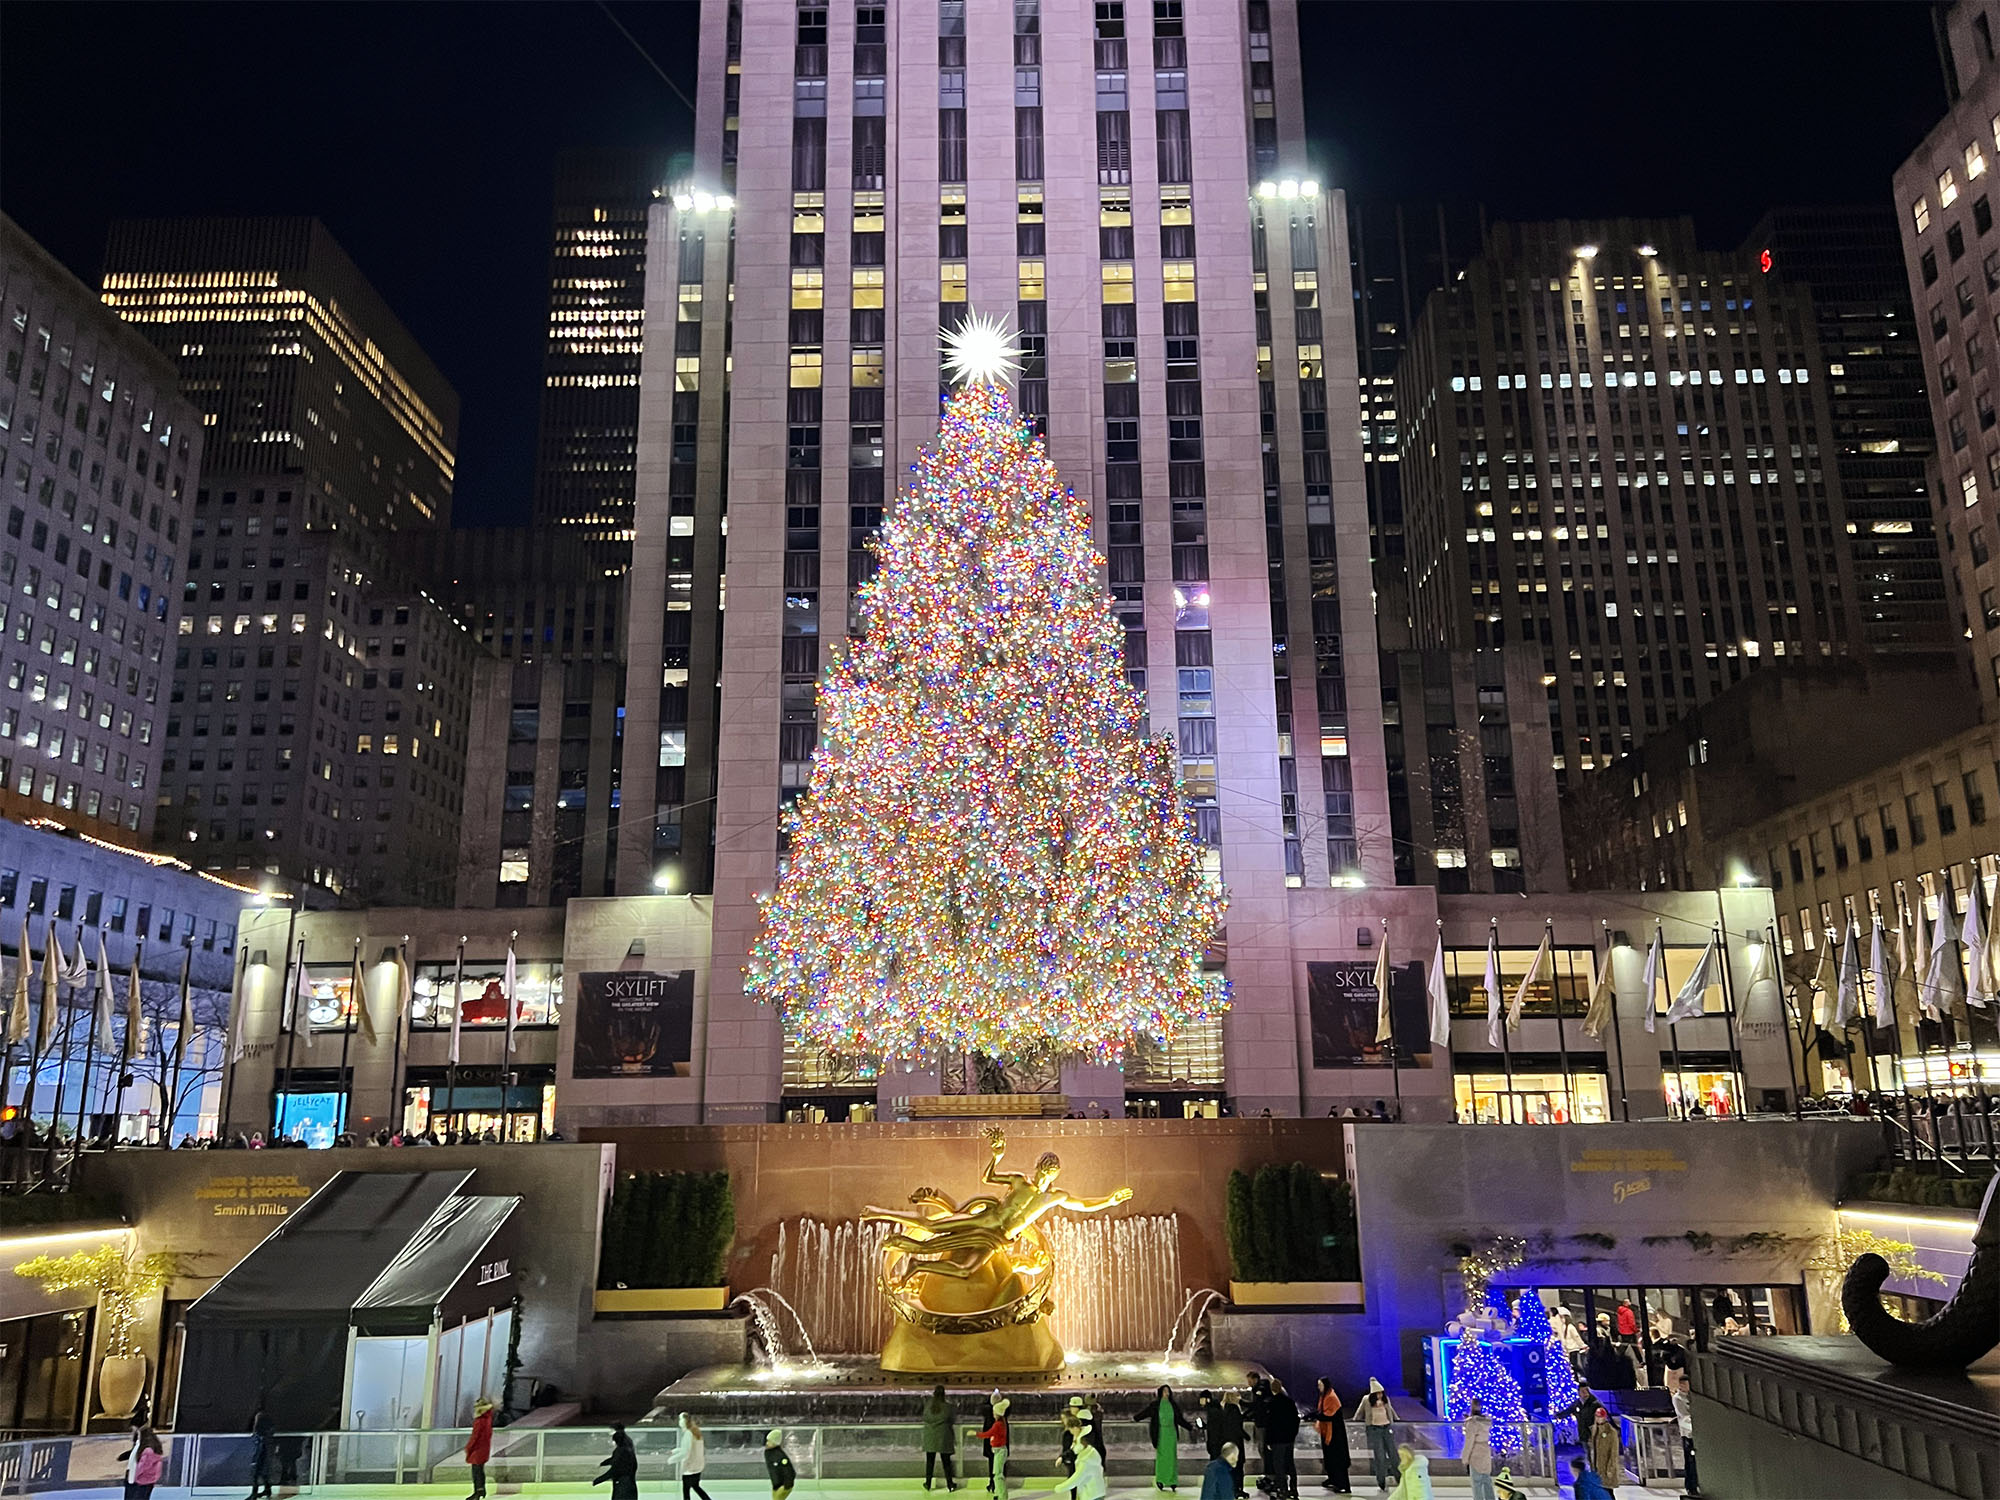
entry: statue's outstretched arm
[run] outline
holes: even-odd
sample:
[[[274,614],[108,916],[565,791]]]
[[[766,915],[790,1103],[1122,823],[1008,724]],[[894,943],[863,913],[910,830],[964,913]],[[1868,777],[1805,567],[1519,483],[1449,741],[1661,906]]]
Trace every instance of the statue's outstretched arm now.
[[[1081,1212],[1091,1212],[1100,1211],[1128,1201],[1133,1195],[1131,1187],[1122,1187],[1103,1199],[1078,1199],[1065,1194],[1062,1200],[1062,1206],[1072,1211]]]

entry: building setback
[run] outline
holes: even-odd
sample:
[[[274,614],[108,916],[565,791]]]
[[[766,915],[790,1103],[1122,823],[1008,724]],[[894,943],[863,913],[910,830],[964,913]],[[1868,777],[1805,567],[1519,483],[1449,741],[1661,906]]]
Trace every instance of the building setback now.
[[[1397,405],[1404,427],[1401,473],[1418,641],[1492,648],[1522,641],[1540,647],[1559,780],[1606,762],[1739,679],[1761,659],[1847,655],[1860,647],[1859,618],[1814,315],[1807,295],[1769,282],[1753,262],[1696,249],[1688,220],[1497,225],[1464,277],[1429,299],[1397,376]]]
[[[0,698],[0,814],[46,819],[141,848],[152,836],[161,761],[169,660],[180,623],[191,506],[204,451],[201,412],[179,394],[172,364],[100,306],[94,294],[5,217],[0,215],[0,444],[6,531],[0,541],[0,662],[4,662],[5,692]]]
[[[450,901],[454,892],[474,645],[430,594],[417,571],[424,550],[390,539],[393,532],[435,533],[449,523],[458,398],[322,225],[306,219],[220,219],[115,223],[106,254],[105,301],[175,360],[211,431],[210,462],[195,502],[160,797],[162,841],[198,868],[264,872],[357,901]]]

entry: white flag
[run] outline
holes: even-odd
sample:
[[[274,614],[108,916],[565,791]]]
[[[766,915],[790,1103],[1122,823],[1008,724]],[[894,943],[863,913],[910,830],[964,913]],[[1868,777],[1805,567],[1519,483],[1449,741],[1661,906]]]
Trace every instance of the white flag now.
[[[355,1009],[358,1029],[361,1039],[372,1047],[377,1041],[376,1030],[368,1007],[365,972],[361,959],[361,945],[357,939],[351,970],[351,1001]]]
[[[1646,1032],[1652,1035],[1656,1030],[1657,997],[1664,965],[1663,936],[1661,928],[1656,924],[1655,936],[1649,947],[1642,974],[1644,1022]]]
[[[29,972],[31,959],[27,918],[24,914],[15,970],[15,981],[6,1028],[6,1043],[11,1046],[26,1039],[32,1026]]]
[[[1718,937],[1712,934],[1693,971],[1677,993],[1666,1015],[1667,1024],[1671,1026],[1703,1014],[1707,991],[1722,982],[1722,961]]]
[[[246,1050],[245,1034],[247,1027],[243,1010],[246,1003],[245,980],[247,972],[248,949],[241,949],[228,1010],[228,1060],[233,1064],[242,1061]]]
[[[1931,938],[1928,926],[1925,900],[1919,883],[1913,905],[1912,918],[1914,935],[1910,951],[1911,959],[1910,974],[1917,988],[1919,1001],[1932,1020],[1939,1017],[1928,993],[1928,979],[1930,964]]]
[[[1871,941],[1869,969],[1874,990],[1874,1024],[1878,1027],[1894,1027],[1896,1023],[1893,994],[1895,981],[1890,959],[1886,934],[1879,909],[1874,914]]]
[[[180,978],[179,1009],[177,1024],[176,1067],[185,1060],[189,1043],[194,1029],[191,977],[192,944],[184,946],[184,956],[182,973]]]
[[[1850,922],[1843,938],[1836,973],[1836,998],[1831,1025],[1834,1030],[1845,1030],[1860,1012],[1861,966],[1856,925]]]
[[[1382,933],[1374,975],[1374,982],[1378,999],[1378,1014],[1375,1041],[1381,1043],[1393,1043],[1393,1028],[1391,1014],[1389,945],[1386,926]]]
[[[113,989],[111,971],[103,933],[100,928],[98,945],[99,953],[97,968],[97,996],[94,1020],[92,1045],[100,1053],[107,1056],[115,1055],[118,1049],[113,1024],[116,1005]]]
[[[456,1065],[460,1060],[460,1052],[464,958],[464,944],[463,939],[458,947],[452,990],[448,1062]]]
[[[121,1066],[127,1069],[142,1054],[145,1041],[145,1022],[142,1003],[141,958],[144,939],[135,939],[133,956],[128,975],[125,1036],[120,1050]]]
[[[511,1057],[515,1048],[515,1028],[517,1009],[517,966],[513,935],[510,935],[505,962],[503,989],[506,1006],[506,1032],[505,1051]]]
[[[46,1055],[54,1039],[60,1003],[60,982],[63,962],[56,922],[50,918],[45,925],[45,943],[42,976],[42,1001],[35,1049]]]
[[[1450,1008],[1445,972],[1445,951],[1440,929],[1428,981],[1429,1031],[1434,1048],[1450,1050]]]
[[[298,947],[292,1006],[293,1032],[309,1052],[313,1044],[313,1030],[311,1016],[313,992],[305,957],[305,941],[301,940]]]
[[[1542,977],[1544,969],[1552,964],[1552,929],[1545,926],[1544,936],[1531,959],[1530,966],[1516,988],[1506,1016],[1506,1023],[1508,1031],[1518,1031],[1529,989]]]
[[[1601,1040],[1613,1023],[1616,1001],[1611,955],[1608,951],[1596,958],[1596,972],[1583,1023],[1584,1034],[1595,1040]]]
[[[1967,894],[1966,909],[1961,937],[1966,949],[1969,980],[1966,998],[1970,1004],[1983,1008],[1991,1004],[1994,998],[1988,940],[1981,912],[1981,879],[1976,861],[1971,867],[1972,881]]]
[[[1939,917],[1932,935],[1931,953],[1922,988],[1924,1003],[1936,1014],[1962,1014],[1964,1007],[1964,980],[1951,919],[1949,888],[1941,888]]]
[[[86,982],[89,976],[89,969],[82,932],[83,924],[79,921],[76,925],[75,944],[64,965],[62,978],[72,985],[78,985]]]
[[[1503,1044],[1502,1036],[1501,981],[1499,971],[1497,927],[1489,929],[1489,940],[1483,984],[1487,997],[1488,1042],[1491,1047],[1500,1048]]]

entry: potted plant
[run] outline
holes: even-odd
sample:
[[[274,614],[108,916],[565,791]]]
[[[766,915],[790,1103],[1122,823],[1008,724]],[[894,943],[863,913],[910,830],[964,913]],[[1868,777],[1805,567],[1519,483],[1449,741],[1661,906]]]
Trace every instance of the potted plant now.
[[[600,1314],[649,1315],[722,1311],[728,1302],[727,1267],[734,1236],[734,1199],[727,1171],[710,1172],[636,1172],[620,1175],[606,1212],[595,1307]]]
[[[1230,1174],[1225,1220],[1232,1270],[1230,1299],[1239,1306],[1358,1306],[1362,1299],[1358,1260],[1358,1241],[1352,1192],[1343,1180],[1327,1176],[1307,1163],[1265,1164],[1253,1174],[1238,1170]]]
[[[98,1372],[97,1390],[102,1413],[119,1419],[130,1414],[144,1391],[148,1365],[139,1337],[140,1305],[163,1290],[176,1269],[177,1257],[171,1254],[134,1255],[118,1243],[60,1256],[39,1255],[15,1267],[15,1275],[38,1282],[52,1296],[83,1289],[96,1292],[103,1319],[102,1348],[105,1354]]]

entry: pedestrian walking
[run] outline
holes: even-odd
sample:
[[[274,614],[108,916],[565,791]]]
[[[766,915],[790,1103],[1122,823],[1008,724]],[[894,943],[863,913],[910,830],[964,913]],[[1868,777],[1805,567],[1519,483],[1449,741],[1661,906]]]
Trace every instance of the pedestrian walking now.
[[[1321,1443],[1324,1475],[1322,1488],[1341,1494],[1351,1493],[1350,1482],[1351,1456],[1342,1403],[1330,1378],[1320,1376],[1314,1411],[1314,1424]]]
[[[677,1419],[679,1430],[674,1465],[681,1481],[683,1500],[689,1500],[690,1495],[699,1495],[702,1500],[711,1500],[701,1481],[705,1466],[705,1441],[699,1419],[684,1411]],[[615,1427],[614,1432],[622,1439],[623,1427]],[[636,1480],[632,1499],[636,1500]],[[613,1500],[621,1500],[614,1491]],[[627,1438],[626,1447],[631,1447]]]
[[[1395,1444],[1393,1440],[1393,1407],[1379,1379],[1371,1378],[1368,1391],[1362,1402],[1362,1417],[1370,1454],[1372,1476],[1380,1491],[1387,1492],[1398,1476]]]
[[[148,1500],[163,1474],[165,1465],[163,1444],[149,1423],[137,1427],[131,1446],[118,1456],[125,1461],[123,1500]]]
[[[1199,1500],[1238,1500],[1238,1469],[1241,1449],[1234,1443],[1225,1443],[1219,1447],[1207,1465]]]
[[[1462,1423],[1462,1457],[1470,1478],[1473,1500],[1496,1500],[1493,1478],[1493,1453],[1491,1445],[1491,1420],[1485,1416],[1480,1402],[1475,1398],[1469,1403],[1467,1416]]]
[[[995,1396],[990,1407],[992,1415],[989,1425],[978,1435],[989,1452],[989,1488],[998,1500],[1007,1500],[1008,1494],[1006,1471],[1010,1442],[1008,1415],[1011,1405],[1008,1398]]]
[[[1622,1449],[1619,1426],[1608,1410],[1600,1405],[1589,1432],[1587,1450],[1591,1467],[1607,1489],[1615,1491],[1623,1476]]]
[[[767,1433],[765,1441],[764,1460],[774,1500],[787,1500],[796,1484],[796,1471],[792,1460],[783,1446],[784,1436],[782,1429],[774,1428]]]
[[[1682,1443],[1684,1462],[1684,1488],[1687,1495],[1698,1496],[1700,1492],[1697,1474],[1696,1447],[1690,1397],[1685,1370],[1673,1377],[1672,1403]]]
[[[1234,1449],[1235,1456],[1231,1459],[1236,1495],[1241,1496],[1246,1494],[1244,1487],[1245,1455],[1247,1435],[1244,1414],[1236,1392],[1225,1392],[1215,1423],[1221,1445]]]
[[[464,1455],[470,1469],[472,1488],[467,1500],[483,1500],[487,1493],[485,1469],[490,1458],[494,1417],[494,1407],[491,1401],[481,1396],[474,1404],[472,1425]]]
[[[273,1438],[273,1424],[261,1400],[251,1418],[250,1431],[252,1440],[251,1457],[251,1482],[248,1500],[266,1500],[274,1495],[272,1484],[272,1473],[275,1457]]]
[[[1052,1495],[1072,1493],[1076,1500],[1106,1500],[1108,1491],[1103,1454],[1092,1439],[1096,1424],[1086,1415],[1081,1420],[1082,1429],[1077,1447],[1077,1461],[1074,1473],[1053,1487]]]
[[[1296,1445],[1300,1424],[1300,1412],[1280,1379],[1273,1377],[1264,1400],[1262,1415],[1265,1467],[1270,1492],[1275,1500],[1298,1500],[1298,1479],[1296,1465]]]
[[[1430,1480],[1428,1459],[1408,1445],[1402,1445],[1398,1450],[1399,1480],[1390,1500],[1434,1500],[1434,1493]]]
[[[1192,1437],[1195,1431],[1182,1414],[1168,1386],[1164,1384],[1157,1389],[1155,1400],[1135,1414],[1134,1420],[1147,1426],[1149,1440],[1155,1452],[1155,1489],[1161,1491],[1175,1491],[1178,1486],[1178,1435],[1183,1429]]]
[[[956,1440],[956,1414],[946,1395],[945,1386],[937,1385],[922,1410],[922,1433],[925,1457],[925,1490],[932,1488],[936,1468],[941,1460],[947,1491],[954,1491],[959,1487],[955,1477],[953,1462]]]

